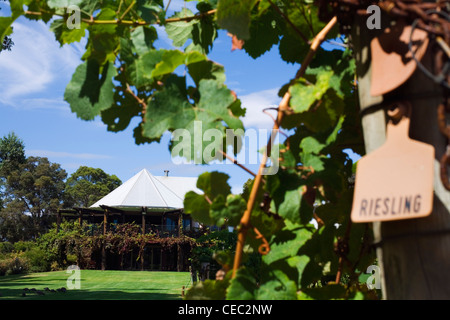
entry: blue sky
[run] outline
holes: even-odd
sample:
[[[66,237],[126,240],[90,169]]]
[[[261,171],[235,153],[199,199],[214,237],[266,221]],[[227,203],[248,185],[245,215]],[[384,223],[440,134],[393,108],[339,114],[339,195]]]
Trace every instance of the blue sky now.
[[[46,24],[20,18],[13,24],[14,32],[12,36],[14,44],[11,52],[5,51],[0,54],[0,137],[14,131],[24,142],[27,156],[38,156],[47,157],[51,162],[58,163],[70,174],[83,165],[102,169],[109,174],[115,174],[124,182],[145,167],[154,175],[163,175],[165,170],[169,170],[171,176],[185,176],[196,177],[202,172],[216,170],[230,174],[229,182],[235,192],[240,192],[243,183],[252,176],[233,164],[218,164],[207,166],[173,163],[168,150],[170,135],[165,135],[159,144],[135,145],[132,131],[138,123],[138,119],[132,121],[126,131],[115,133],[109,132],[99,118],[92,121],[84,121],[77,118],[63,98],[65,88],[75,69],[81,62],[80,58],[84,51],[84,42],[60,47]],[[271,118],[260,111],[264,108],[279,104],[280,99],[277,94],[279,88],[294,77],[299,65],[287,64],[280,59],[277,46],[255,61],[243,51],[238,50],[231,52],[231,38],[221,31],[209,58],[224,65],[227,77],[226,84],[237,93],[247,111],[247,115],[243,120],[246,128],[270,129],[272,125]],[[158,45],[165,48],[171,47],[171,40],[161,33]],[[6,3],[0,1],[0,15],[7,15],[9,11]],[[172,0],[170,8],[174,10],[184,5],[183,1]],[[187,7],[194,7],[194,2],[186,2]],[[257,171],[257,165],[250,166],[252,170]]]

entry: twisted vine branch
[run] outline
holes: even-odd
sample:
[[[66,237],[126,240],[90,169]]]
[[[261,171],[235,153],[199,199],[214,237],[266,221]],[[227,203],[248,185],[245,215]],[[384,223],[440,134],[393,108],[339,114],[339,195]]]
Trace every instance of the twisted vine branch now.
[[[287,90],[280,103],[278,109],[277,118],[275,122],[264,154],[249,197],[247,208],[242,217],[238,229],[238,238],[236,246],[236,250],[233,267],[232,278],[234,278],[242,260],[242,255],[247,233],[251,226],[250,220],[251,218],[251,213],[254,207],[257,193],[258,193],[262,180],[262,173],[267,163],[268,158],[271,154],[272,144],[285,114],[289,109],[289,103],[291,96]],[[308,53],[302,63],[295,77],[297,79],[303,76],[308,66],[312,60],[317,50],[324,40],[325,40],[326,36],[337,23],[337,18],[333,17],[323,29],[316,35],[311,44]]]

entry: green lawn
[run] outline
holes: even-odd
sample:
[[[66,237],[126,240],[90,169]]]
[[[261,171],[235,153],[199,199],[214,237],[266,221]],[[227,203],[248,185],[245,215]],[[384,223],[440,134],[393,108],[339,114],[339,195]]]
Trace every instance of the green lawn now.
[[[61,271],[41,273],[34,273],[26,275],[22,275],[0,276],[0,300],[107,300],[111,299],[118,300],[177,300],[181,299],[182,286],[188,287],[190,283],[190,274],[187,272],[166,272],[144,271],[113,271],[81,270],[80,289],[67,289],[67,282],[68,278],[71,274]],[[25,288],[43,291],[44,295],[39,295],[30,291],[26,292],[26,297],[21,296]],[[66,288],[66,292],[50,292],[51,289],[55,290],[63,287]]]

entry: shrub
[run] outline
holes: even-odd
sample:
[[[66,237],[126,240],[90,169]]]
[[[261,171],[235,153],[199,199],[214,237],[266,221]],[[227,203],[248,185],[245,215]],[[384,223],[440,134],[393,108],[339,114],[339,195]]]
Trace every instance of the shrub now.
[[[14,248],[14,245],[12,243],[8,242],[0,242],[0,255],[3,254],[5,254],[13,252]]]
[[[23,253],[24,258],[27,260],[30,272],[42,272],[49,271],[51,266],[51,262],[48,259],[47,254],[44,250],[37,246],[35,246],[24,252]]]
[[[27,260],[23,258],[21,254],[13,254],[1,260],[0,261],[0,274],[1,276],[6,275],[18,274],[23,273],[28,271],[28,265]]]

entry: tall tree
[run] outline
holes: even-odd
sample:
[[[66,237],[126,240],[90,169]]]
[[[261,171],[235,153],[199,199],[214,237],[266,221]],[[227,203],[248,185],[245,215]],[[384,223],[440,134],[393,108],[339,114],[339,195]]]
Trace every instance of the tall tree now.
[[[9,134],[0,139],[0,177],[4,178],[12,171],[18,168],[18,166],[26,162],[25,149],[24,143],[14,132],[10,132]]]
[[[50,214],[55,212],[62,207],[65,185],[64,181],[67,176],[66,171],[58,164],[49,162],[48,158],[42,157],[28,157],[25,163],[21,164],[17,169],[11,171],[7,177],[6,192],[9,196],[5,211],[10,211],[12,207],[17,208],[22,208],[21,212],[16,212],[18,213],[30,215],[34,223],[36,236],[42,228],[45,228]]]
[[[66,193],[67,205],[79,207],[87,207],[91,205],[121,185],[121,180],[115,175],[109,175],[99,168],[93,168],[85,166],[82,166],[68,178],[66,184]]]

